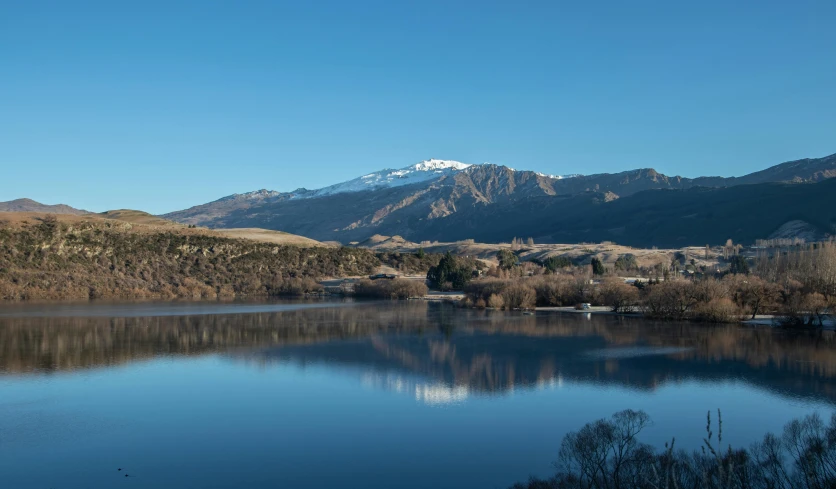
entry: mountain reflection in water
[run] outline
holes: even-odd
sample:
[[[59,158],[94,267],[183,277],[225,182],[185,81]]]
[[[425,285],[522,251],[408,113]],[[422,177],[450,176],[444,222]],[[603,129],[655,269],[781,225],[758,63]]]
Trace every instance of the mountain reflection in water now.
[[[453,402],[475,395],[496,395],[518,388],[552,387],[568,382],[616,385],[647,391],[667,382],[740,380],[787,397],[836,401],[836,362],[834,333],[794,334],[764,329],[648,321],[632,318],[551,313],[532,315],[458,309],[446,304],[411,301],[342,304],[338,307],[321,307],[235,314],[133,317],[0,317],[0,375],[25,375],[102,367],[158,357],[222,353],[232,360],[267,366],[274,364],[322,365],[356,370],[367,386],[408,393],[429,404]]]

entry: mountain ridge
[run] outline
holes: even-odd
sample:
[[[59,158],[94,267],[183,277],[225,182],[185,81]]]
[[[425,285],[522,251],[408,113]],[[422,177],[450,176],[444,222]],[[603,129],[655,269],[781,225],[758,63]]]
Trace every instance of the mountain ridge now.
[[[540,213],[538,206],[556,212],[594,213],[598,206],[652,192],[632,202],[662,198],[655,191],[680,192],[697,188],[715,189],[782,182],[815,184],[836,176],[836,154],[825,157],[790,161],[742,177],[696,177],[667,176],[649,167],[610,174],[581,175],[563,178],[492,164],[470,165],[402,185],[365,188],[349,192],[330,192],[306,198],[297,198],[296,194],[259,191],[248,197],[227,198],[165,215],[172,220],[211,227],[258,227],[280,229],[324,241],[339,241],[345,243],[362,240],[374,234],[400,235],[415,241],[479,238],[488,241],[510,240],[514,236],[533,236],[544,239],[565,239],[577,242],[592,235],[601,235],[576,229],[574,235],[555,234],[548,229],[548,216]],[[511,221],[529,223],[528,229],[503,227],[491,217],[498,213]],[[648,242],[641,236],[619,234],[617,230],[603,239],[626,239],[636,243]],[[785,223],[781,222],[773,229],[758,228],[755,233],[764,239]],[[708,192],[702,195],[711,206],[711,200],[728,194]],[[833,233],[826,224],[816,228],[818,235]],[[810,218],[805,214],[800,221],[807,222]],[[764,188],[767,193],[783,192]],[[538,216],[538,220],[531,221],[530,216]],[[704,240],[695,235],[696,243]],[[806,199],[802,194],[793,198]],[[729,204],[741,206],[743,202]]]
[[[686,177],[665,175],[649,167],[608,174],[557,176],[488,163],[472,165],[451,160],[430,159],[397,170],[385,169],[320,189],[283,192],[265,189],[223,197],[211,202],[160,216],[180,223],[215,228],[259,228],[282,231],[320,241],[357,242],[375,234],[400,235],[413,241],[475,239],[490,242],[508,241],[516,236],[530,236],[546,242],[578,242],[597,239],[617,241],[623,244],[672,246],[688,239],[698,243],[716,237],[707,221],[674,237],[658,230],[652,231],[634,220],[652,214],[653,206],[669,207],[659,215],[675,222],[699,213],[676,214],[678,206],[692,207],[694,197],[711,209],[722,199],[727,210],[712,217],[716,229],[750,239],[797,235],[810,239],[836,234],[836,226],[818,217],[816,209],[805,204],[817,199],[817,205],[836,208],[836,202],[811,196],[820,193],[816,186],[836,178],[836,154],[820,158],[794,160],[738,177]],[[757,191],[777,199],[792,198],[783,208],[798,208],[798,212],[781,222],[759,218],[768,206],[751,208],[746,199],[760,198],[745,186],[757,186]],[[26,198],[0,203],[0,211],[84,214],[88,212],[60,204],[51,207]],[[735,228],[727,226],[737,210],[746,208],[759,224]],[[569,215],[589,224],[586,228],[554,217]],[[803,185],[811,194],[769,185]],[[611,223],[606,214],[618,215],[626,222],[621,226]],[[784,216],[782,207],[772,207],[772,211]],[[724,188],[736,188],[740,191],[724,192]],[[668,236],[655,243],[654,236]]]
[[[836,153],[820,158],[807,158],[785,162],[762,170],[741,176],[722,177],[718,176],[685,177],[678,175],[666,175],[651,167],[640,168],[612,173],[554,175],[526,170],[519,170],[503,165],[484,163],[480,165],[460,162],[453,160],[430,159],[398,169],[387,168],[343,182],[316,189],[300,188],[285,192],[267,189],[262,189],[223,197],[212,202],[252,198],[261,200],[284,196],[288,198],[308,198],[319,197],[336,193],[371,190],[384,186],[401,186],[451,175],[468,169],[472,170],[485,166],[494,166],[507,168],[511,171],[531,172],[538,176],[554,180],[577,180],[564,183],[567,187],[576,187],[583,182],[609,179],[630,181],[631,177],[635,180],[646,178],[654,182],[664,182],[673,187],[680,186],[717,186],[786,181],[793,181],[799,183],[818,181],[836,176]],[[382,181],[388,177],[391,181],[410,172],[428,172],[427,178],[410,179],[395,185],[386,185]],[[803,166],[813,164],[815,169]],[[383,177],[379,181],[374,177]],[[800,168],[800,172],[792,173]],[[583,190],[595,190],[590,188]]]
[[[56,204],[54,205],[44,204],[28,198],[20,198],[9,201],[0,202],[0,212],[41,212],[59,214],[68,214],[79,215],[88,214],[88,211],[74,208],[64,204]]]

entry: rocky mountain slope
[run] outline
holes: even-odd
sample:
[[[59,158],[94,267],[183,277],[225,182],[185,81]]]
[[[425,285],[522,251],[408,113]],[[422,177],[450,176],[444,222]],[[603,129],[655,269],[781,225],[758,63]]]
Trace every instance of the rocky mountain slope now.
[[[816,183],[836,176],[836,154],[824,158],[798,160],[740,177],[670,177],[648,168],[612,174],[557,177],[495,165],[470,165],[434,159],[399,170],[386,170],[319,190],[302,189],[286,193],[264,190],[225,198],[164,216],[178,222],[214,227],[256,227],[282,230],[321,240],[348,242],[363,240],[374,234],[400,235],[413,241],[466,239],[471,238],[493,242],[509,240],[515,236],[530,236],[549,241],[576,242],[589,239],[618,241],[624,244],[674,246],[686,240],[697,242],[732,237],[766,238],[792,219],[808,224],[820,235],[834,232],[830,224],[817,217],[815,205],[828,205],[818,199],[819,189],[808,195],[786,185],[728,191],[724,188],[783,182]],[[645,215],[659,215],[659,219],[683,220],[685,228],[677,236],[661,231],[650,234],[647,221],[629,224]],[[766,207],[751,206],[752,199],[759,200],[758,192],[778,198],[794,198],[793,205],[776,206],[777,217],[787,215],[787,220],[763,219]],[[677,213],[679,207],[699,211],[700,206],[716,210],[704,225],[693,227],[688,220],[694,212]],[[797,208],[800,214],[790,215],[783,210]],[[735,215],[745,208],[754,215]],[[743,226],[734,227],[735,220],[743,219]],[[759,222],[757,228],[744,222]],[[619,216],[620,222],[613,222],[612,216]]]
[[[769,183],[718,188],[698,187],[682,190],[649,190],[608,202],[605,194],[593,192],[571,196],[531,199],[510,205],[500,204],[483,209],[471,209],[446,219],[434,220],[421,229],[422,235],[441,236],[447,241],[473,239],[484,242],[508,241],[513,237],[534,237],[535,242],[566,243],[611,241],[630,246],[676,248],[689,245],[709,244],[718,245],[728,239],[751,244],[758,239],[776,237],[795,237],[780,234],[790,224],[804,231],[806,239],[821,239],[828,235],[836,235],[836,179],[811,184]]]

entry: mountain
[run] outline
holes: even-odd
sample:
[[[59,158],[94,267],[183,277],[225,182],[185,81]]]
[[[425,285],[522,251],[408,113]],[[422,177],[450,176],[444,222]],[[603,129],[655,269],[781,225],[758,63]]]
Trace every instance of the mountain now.
[[[13,200],[4,202],[0,202],[0,212],[34,212],[60,214],[70,214],[79,215],[86,214],[89,212],[78,209],[62,204],[51,205],[43,204],[27,198]]]
[[[828,235],[836,235],[836,178],[812,184],[768,183],[717,188],[699,187],[682,190],[649,190],[608,202],[605,194],[593,192],[578,195],[531,199],[519,202],[494,205],[483,209],[470,209],[445,219],[434,220],[420,231],[425,234],[447,241],[474,239],[478,242],[508,241],[515,236],[532,236],[536,242],[553,243],[570,243],[611,241],[629,246],[675,248],[691,245],[720,244],[729,239],[742,243],[752,243],[756,240],[775,237],[795,237],[781,234],[789,226],[799,227],[808,239],[821,239]]]
[[[733,177],[725,179],[725,186],[777,182],[784,182],[803,183],[818,182],[830,178],[836,177],[836,154],[816,159],[804,159],[787,162],[741,177]],[[698,185],[711,186],[721,186],[710,184],[711,180],[722,177],[709,177],[707,178],[699,178],[694,180]]]
[[[817,218],[815,205],[828,205],[828,201],[814,200],[820,189],[808,195],[804,192],[836,175],[836,154],[824,158],[798,160],[740,177],[670,177],[648,168],[610,174],[558,177],[491,164],[473,165],[434,159],[399,170],[385,170],[319,190],[302,189],[285,193],[265,190],[235,195],[164,216],[178,222],[214,227],[257,227],[282,230],[321,240],[346,242],[360,241],[374,234],[399,235],[412,241],[474,239],[492,242],[509,240],[516,236],[530,236],[550,242],[576,242],[588,240],[610,240],[625,244],[665,246],[719,239],[720,233],[733,233],[721,239],[766,238],[790,221],[802,221],[808,234],[821,235],[834,232],[829,222]],[[631,224],[636,217],[645,215],[693,224],[688,220],[701,203],[716,211],[705,225],[688,228],[673,236],[663,229],[652,231],[647,222]],[[778,199],[793,198],[792,205],[777,205],[775,216],[785,216],[784,210],[798,208],[798,215],[783,221],[760,219],[768,206],[750,208],[750,203],[761,199],[745,185]],[[735,219],[744,223],[733,229],[723,223],[734,225]],[[736,214],[744,208],[753,215]],[[657,215],[647,210],[656,206]],[[618,215],[621,223],[612,221]]]
[[[644,190],[657,189],[686,189],[696,187],[721,187],[776,182],[812,183],[836,176],[836,154],[822,158],[797,160],[776,165],[761,171],[738,177],[704,177],[690,178],[664,175],[651,168],[634,170],[611,174],[598,174],[565,179],[555,183],[555,190],[561,194],[577,194],[585,191],[612,192],[621,197],[628,196]]]
[[[301,197],[294,193],[273,195],[262,191],[253,196],[238,195],[186,210],[165,215],[166,219],[212,227],[258,227],[270,229],[294,229],[293,233],[308,236],[320,236],[320,240],[352,241],[365,238],[375,233],[369,231],[378,228],[385,229],[385,234],[412,234],[424,221],[448,216],[470,206],[483,206],[533,196],[556,195],[551,183],[561,180],[527,171],[516,171],[506,167],[491,165],[474,165],[461,170],[445,171],[435,178],[422,180],[416,183],[395,186],[383,185],[369,190],[329,192],[313,197]]]
[[[494,165],[474,165],[448,160],[429,159],[400,169],[385,169],[344,182],[316,190],[298,189],[288,192],[281,192],[264,189],[241,194],[234,194],[209,203],[164,215],[164,217],[180,222],[215,227],[221,222],[227,222],[228,216],[239,211],[282,203],[286,204],[293,201],[319,199],[347,194],[365,195],[364,192],[381,192],[390,196],[394,194],[407,195],[417,184],[425,188],[464,172],[479,173],[481,167],[494,167]],[[523,172],[528,175],[543,180],[557,181],[568,177],[539,174],[532,172]]]
[[[447,160],[430,159],[401,169],[386,169],[351,180],[317,190],[298,192],[297,196],[303,198],[312,198],[349,192],[357,192],[361,191],[404,186],[424,182],[451,175],[467,168],[473,165],[455,161]]]
[[[450,160],[429,159],[400,169],[385,169],[344,182],[319,189],[311,190],[302,188],[285,193],[264,189],[242,194],[236,194],[220,199],[216,202],[257,202],[321,197],[338,194],[404,186],[428,181],[454,174],[473,165]]]

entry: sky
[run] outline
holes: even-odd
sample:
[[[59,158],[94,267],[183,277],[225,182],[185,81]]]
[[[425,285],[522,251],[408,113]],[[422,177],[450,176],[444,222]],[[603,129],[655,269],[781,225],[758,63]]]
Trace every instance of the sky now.
[[[431,158],[493,163],[554,174],[615,172],[647,167],[684,176],[746,174],[787,160],[836,154],[836,1],[598,1],[315,1],[29,1],[0,1],[0,201],[24,197],[96,211],[126,207],[162,214],[233,194],[264,188],[285,191],[300,187],[318,188],[385,168],[398,168]]]

